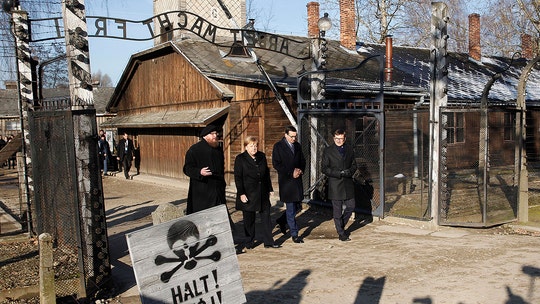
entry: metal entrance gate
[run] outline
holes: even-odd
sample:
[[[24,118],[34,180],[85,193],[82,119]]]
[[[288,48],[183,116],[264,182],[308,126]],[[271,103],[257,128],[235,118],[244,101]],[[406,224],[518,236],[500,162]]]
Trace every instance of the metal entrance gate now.
[[[382,126],[384,126],[382,113],[372,112],[366,113],[311,113],[302,117],[300,121],[300,139],[306,159],[307,166],[303,177],[304,185],[310,185],[306,187],[305,196],[310,197],[315,202],[327,202],[326,188],[323,182],[323,175],[321,170],[322,154],[325,147],[332,143],[333,131],[337,128],[344,128],[347,133],[347,143],[353,145],[359,170],[355,173],[356,191],[356,202],[357,212],[382,217],[383,213],[382,172],[383,157],[382,150]]]
[[[431,220],[429,171],[429,109],[425,108],[413,109],[393,110],[385,112],[385,162],[384,167],[385,194],[384,215],[421,220]]]
[[[441,225],[448,225],[478,227],[486,227],[517,220],[518,194],[518,172],[520,156],[517,132],[520,112],[513,109],[489,109],[484,122],[481,109],[452,109],[446,108],[441,110],[441,122],[440,189],[439,217]]]
[[[99,173],[88,176],[88,193],[80,194],[89,198],[91,204],[82,206],[84,199],[79,197],[79,174],[86,174],[85,170],[92,172],[99,169],[97,165],[97,131],[94,124],[91,133],[96,135],[75,139],[76,127],[84,124],[91,130],[92,118],[95,122],[95,110],[60,110],[29,112],[29,123],[31,138],[32,166],[35,201],[32,207],[32,217],[38,234],[49,233],[53,238],[54,247],[53,260],[58,264],[55,268],[56,297],[91,298],[93,294],[109,282],[110,269],[106,223],[102,195],[98,189],[102,189]],[[82,173],[76,171],[84,161],[76,152],[76,146],[88,145],[88,151],[91,156]]]

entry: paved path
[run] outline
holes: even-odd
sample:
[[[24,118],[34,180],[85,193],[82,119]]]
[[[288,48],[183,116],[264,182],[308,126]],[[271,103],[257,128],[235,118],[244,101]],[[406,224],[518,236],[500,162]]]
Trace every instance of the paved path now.
[[[350,226],[352,242],[341,242],[337,240],[329,211],[321,209],[310,209],[297,216],[301,231],[307,242],[297,245],[274,229],[274,237],[283,247],[279,249],[268,249],[259,246],[238,256],[245,293],[249,303],[292,303],[464,303],[540,303],[540,283],[537,279],[540,275],[540,237],[512,234],[509,228],[475,229],[440,227],[434,230],[427,227],[421,222],[390,218],[369,223],[355,222]],[[187,183],[135,175],[134,180],[126,180],[122,178],[107,177],[104,183],[114,279],[117,285],[121,303],[140,303],[125,240],[125,233],[151,225],[151,212],[158,205],[165,202],[183,204],[187,195]],[[230,212],[240,231],[241,214],[230,207]],[[279,214],[279,208],[275,207],[272,216],[275,220]]]
[[[540,303],[540,237],[516,234],[506,226],[489,229],[473,229],[441,227],[431,230],[422,222],[390,218],[368,222],[354,222],[350,227],[352,242],[338,241],[329,210],[310,208],[299,214],[298,221],[306,243],[297,245],[275,228],[274,239],[284,247],[277,249],[268,249],[259,246],[238,256],[244,290],[249,303],[264,304],[345,303],[447,303],[458,304],[481,303]],[[162,203],[183,204],[187,196],[187,182],[142,175],[129,180],[119,176],[108,176],[103,179],[113,280],[116,287],[115,293],[117,303],[136,304],[140,302],[125,238],[125,234],[152,225],[151,213]],[[242,231],[241,214],[230,207],[230,212],[238,231]],[[275,206],[271,215],[275,219],[279,214],[280,208]]]

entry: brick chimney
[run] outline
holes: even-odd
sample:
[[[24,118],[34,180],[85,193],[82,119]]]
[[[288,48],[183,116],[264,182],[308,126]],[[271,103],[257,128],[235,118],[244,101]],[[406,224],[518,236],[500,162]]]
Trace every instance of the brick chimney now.
[[[384,75],[384,80],[387,84],[392,82],[393,60],[393,41],[392,36],[388,35],[385,40],[386,48],[385,64]]]
[[[319,6],[320,6],[318,2],[309,2],[307,5],[308,27],[308,37],[311,38],[315,38],[319,36],[318,21],[320,17]]]
[[[356,43],[355,20],[355,0],[339,0],[340,10],[340,41],[342,46],[348,49],[352,50],[356,50]]]
[[[468,15],[469,21],[469,56],[477,61],[481,61],[481,56],[480,33],[480,15],[475,13]]]
[[[522,57],[526,59],[532,59],[533,57],[533,46],[532,39],[531,35],[527,34],[522,34],[521,37],[521,41]]]

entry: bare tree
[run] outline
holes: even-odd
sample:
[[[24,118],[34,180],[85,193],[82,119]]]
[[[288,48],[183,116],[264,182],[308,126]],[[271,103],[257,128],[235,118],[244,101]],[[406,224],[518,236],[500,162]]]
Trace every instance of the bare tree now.
[[[383,43],[386,37],[392,33],[402,30],[406,25],[404,21],[403,14],[400,14],[405,7],[407,0],[356,0],[357,22],[358,22],[357,31],[360,37],[364,37],[368,41],[376,43]]]
[[[430,41],[431,2],[423,0],[356,0],[355,4],[357,17],[356,24],[358,40],[370,43],[383,43],[388,35],[394,36],[394,44],[417,47],[429,47]],[[467,51],[467,17],[465,0],[447,0],[450,14],[450,23],[448,28],[450,37],[449,48],[455,51]],[[321,9],[330,13],[334,26],[330,33],[330,37],[336,37],[336,32],[339,28],[339,0],[322,0]]]
[[[486,53],[503,56],[510,56],[521,49],[521,34],[527,34],[532,36],[538,44],[538,36],[540,32],[539,24],[540,12],[539,2],[535,0],[494,0],[491,5],[494,9],[485,11],[482,20],[482,39],[483,49]]]
[[[269,30],[271,22],[274,17],[273,9],[271,4],[269,8],[267,6],[263,10],[255,4],[255,1],[251,0],[246,0],[246,15],[248,20],[251,19],[255,19],[255,28],[261,31],[267,32]],[[268,3],[273,4],[273,1]],[[244,26],[243,24],[239,26]]]
[[[108,74],[104,74],[101,79],[101,83],[100,81],[101,87],[112,87],[113,85],[112,79],[111,78]]]
[[[66,86],[68,81],[67,72],[67,63],[65,59],[61,61],[51,60],[60,56],[65,55],[65,41],[62,39],[55,39],[30,44],[32,57],[37,60],[38,64],[49,63],[43,69],[44,76],[42,84],[44,88],[49,88],[62,86]],[[0,86],[3,86],[6,80],[13,80],[17,79],[16,70],[16,63],[14,39],[11,31],[10,14],[3,12],[0,15]],[[62,17],[61,0],[51,0],[47,1],[35,0],[19,0],[22,9],[28,12],[29,19],[34,20],[43,18]],[[108,11],[109,0],[101,0],[99,1],[87,1],[87,7],[95,6],[103,8]],[[34,33],[51,31],[51,28],[41,28],[34,24],[31,31]]]
[[[395,29],[395,33],[392,33],[397,44],[419,47],[429,47],[430,41],[431,12],[432,8],[430,2],[421,0],[412,0],[407,2],[402,6],[406,14],[399,12],[405,16],[399,18],[404,26]],[[448,45],[449,50],[459,52],[467,52],[468,48],[467,37],[468,39],[468,22],[467,5],[465,0],[447,0],[446,2],[448,7],[449,19],[447,31],[449,36]]]
[[[51,40],[42,42],[30,44],[31,52],[32,57],[37,61],[39,65],[46,62],[51,62],[43,70],[44,75],[42,83],[43,87],[55,87],[67,84],[67,63],[58,61],[52,61],[50,60],[65,53],[65,42],[57,40]],[[7,13],[2,13],[1,20],[0,34],[2,38],[0,47],[2,50],[2,81],[17,79],[16,70],[16,58],[14,42],[11,26],[11,15]],[[29,19],[35,19],[61,16],[61,4],[60,0],[49,1],[21,0],[20,5],[22,9],[28,12]],[[32,28],[33,33],[44,30],[51,30],[41,28],[37,26]]]
[[[98,71],[92,74],[92,85],[95,87],[112,87],[112,81],[109,75],[107,74],[102,74],[101,70],[98,70]]]

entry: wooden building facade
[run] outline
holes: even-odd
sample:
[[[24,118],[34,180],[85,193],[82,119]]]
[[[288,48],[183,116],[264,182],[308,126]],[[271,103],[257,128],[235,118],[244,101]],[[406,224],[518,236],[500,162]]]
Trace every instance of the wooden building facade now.
[[[504,57],[475,57],[471,54],[451,53],[447,54],[448,69],[447,103],[441,113],[441,141],[444,177],[430,177],[430,156],[433,137],[432,110],[430,106],[431,50],[426,48],[392,47],[391,41],[385,45],[356,43],[354,34],[340,41],[326,40],[325,100],[309,100],[311,92],[299,76],[313,69],[313,42],[320,42],[312,32],[309,37],[280,36],[255,31],[250,33],[255,40],[248,47],[224,37],[217,44],[192,34],[184,34],[132,56],[107,107],[108,111],[118,115],[103,125],[132,135],[140,152],[140,173],[185,179],[182,171],[186,150],[199,140],[199,131],[209,124],[221,125],[227,184],[233,184],[234,157],[243,151],[243,139],[251,135],[259,136],[259,150],[265,152],[270,161],[273,144],[282,138],[284,128],[292,122],[299,124],[300,140],[309,163],[309,174],[304,175],[305,188],[312,192],[320,173],[318,151],[331,141],[331,132],[333,127],[347,127],[348,141],[354,143],[358,161],[368,166],[375,191],[371,202],[373,211],[380,204],[389,206],[384,212],[429,220],[431,216],[428,189],[432,178],[449,178],[441,191],[447,194],[440,204],[450,203],[450,199],[469,196],[470,185],[487,187],[498,196],[496,200],[504,202],[504,186],[510,184],[511,175],[506,168],[514,168],[516,161],[516,121],[519,113],[516,104],[517,83],[527,58],[516,60]],[[540,143],[539,133],[540,77],[530,77],[527,89],[527,134],[526,143],[529,160],[537,160]],[[493,85],[488,95],[488,142],[481,143],[481,120],[480,103],[484,86],[501,70],[507,71]],[[491,184],[481,176],[486,169],[494,171],[496,166],[500,184]],[[515,194],[504,207],[515,211]],[[459,189],[460,180],[473,176],[474,180]],[[482,152],[488,158],[490,167],[481,165],[483,161]],[[360,66],[376,56],[379,60]],[[399,211],[398,203],[408,205]],[[383,77],[381,63],[385,64]],[[414,208],[412,202],[420,202]],[[275,171],[272,180],[276,183]]]
[[[199,140],[199,131],[208,124],[215,124],[222,127],[222,144],[225,153],[227,180],[232,181],[233,161],[236,155],[243,152],[243,140],[249,135],[259,137],[259,148],[265,152],[271,151],[273,144],[283,136],[284,126],[290,124],[268,86],[263,83],[247,83],[233,79],[217,81],[206,76],[172,44],[168,43],[154,48],[150,52],[136,55],[125,75],[126,82],[120,83],[107,109],[119,115],[103,125],[108,128],[118,128],[118,135],[126,132],[132,136],[140,153],[140,172],[147,174],[165,176],[175,178],[185,178],[182,171],[186,150]],[[204,44],[207,48],[211,44]],[[288,94],[289,99],[293,98]]]

